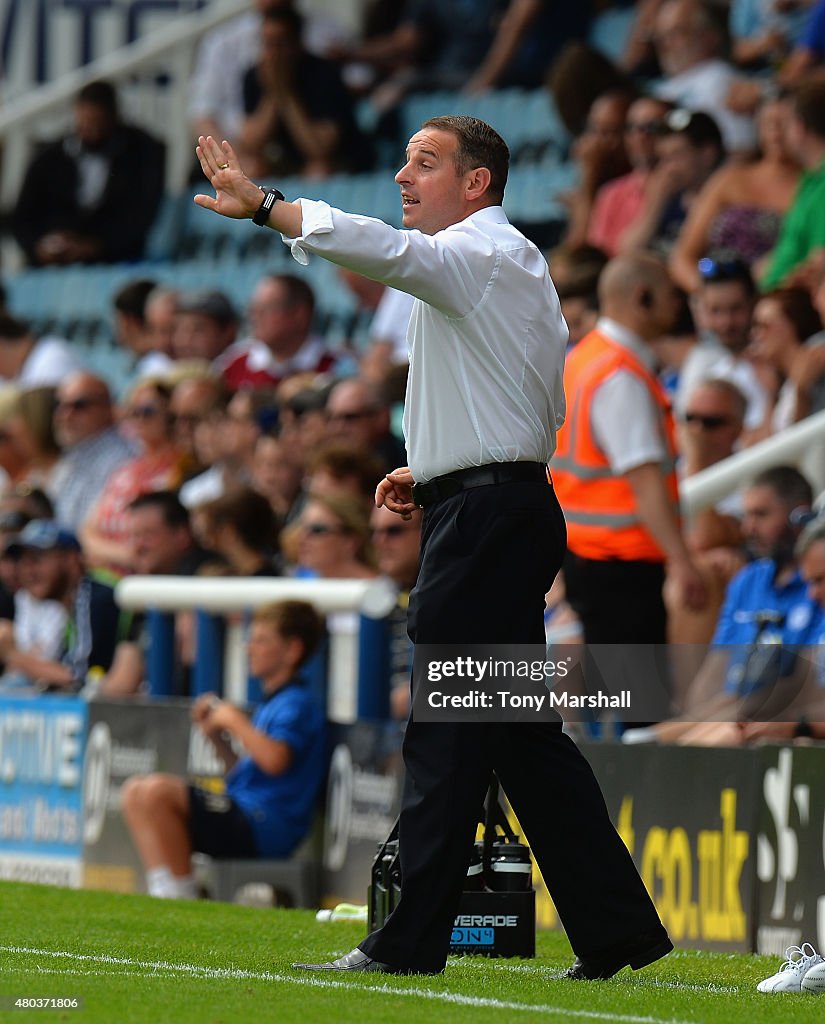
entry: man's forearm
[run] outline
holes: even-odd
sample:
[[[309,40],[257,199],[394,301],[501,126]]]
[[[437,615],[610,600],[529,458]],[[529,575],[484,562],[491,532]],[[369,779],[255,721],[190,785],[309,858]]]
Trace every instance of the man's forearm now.
[[[34,680],[62,686],[68,686],[73,682],[72,674],[66,666],[59,662],[46,659],[28,652],[13,649],[5,654],[5,662],[6,668],[23,674]]]
[[[668,562],[689,558],[689,554],[682,534],[676,512],[671,501],[661,469],[656,463],[648,463],[627,471],[625,475],[634,493],[639,518],[662,549]]]

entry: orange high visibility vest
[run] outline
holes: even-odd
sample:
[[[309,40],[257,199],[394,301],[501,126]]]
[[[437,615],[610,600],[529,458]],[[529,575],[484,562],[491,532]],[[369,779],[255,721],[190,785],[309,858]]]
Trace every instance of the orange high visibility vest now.
[[[667,396],[659,381],[631,351],[594,330],[584,337],[567,357],[564,376],[568,413],[566,421],[557,436],[557,449],[551,463],[553,485],[567,521],[568,547],[577,556],[595,560],[638,560],[661,562],[665,560],[664,552],[640,521],[632,488],[623,476],[614,473],[592,434],[590,413],[593,396],[597,388],[618,369],[628,370],[644,382],[659,408],[668,457],[662,468],[670,498],[678,517],[678,485],[675,470],[676,443],[674,422]],[[633,415],[633,409],[627,409],[628,418]]]

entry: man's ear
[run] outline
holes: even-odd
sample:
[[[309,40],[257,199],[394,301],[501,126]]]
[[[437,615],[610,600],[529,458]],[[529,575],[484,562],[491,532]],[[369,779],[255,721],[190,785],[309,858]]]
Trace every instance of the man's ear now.
[[[491,180],[491,174],[488,168],[484,167],[478,167],[469,172],[466,178],[467,184],[465,190],[465,197],[469,200],[474,200],[480,198],[488,190]]]
[[[287,658],[293,671],[297,669],[304,657],[305,653],[305,646],[302,640],[297,637],[287,637]]]

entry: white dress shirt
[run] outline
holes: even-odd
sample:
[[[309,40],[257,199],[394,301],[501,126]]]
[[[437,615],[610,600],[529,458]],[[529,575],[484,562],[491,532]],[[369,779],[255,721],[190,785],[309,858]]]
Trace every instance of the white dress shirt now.
[[[451,471],[498,462],[548,461],[555,449],[555,433],[564,420],[563,362],[568,333],[546,262],[537,248],[509,223],[501,206],[488,207],[433,235],[397,229],[373,218],[343,213],[324,203],[302,199],[302,236],[286,240],[298,262],[306,263],[311,252],[416,296],[409,327],[410,368],[404,417],[404,428],[410,467],[415,481],[424,482]]]
[[[393,288],[386,288],[376,308],[370,327],[369,338],[371,342],[389,342],[392,346],[392,357],[394,362],[402,365],[408,362],[409,356],[407,335],[414,297],[406,293]]]

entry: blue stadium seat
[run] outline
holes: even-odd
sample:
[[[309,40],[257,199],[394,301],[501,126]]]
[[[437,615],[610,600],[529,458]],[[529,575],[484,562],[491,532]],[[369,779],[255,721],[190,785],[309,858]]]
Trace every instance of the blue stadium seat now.
[[[185,195],[180,240],[177,252],[178,258],[214,260],[224,259],[230,256],[240,254],[247,243],[250,226],[245,220],[233,220],[219,216],[196,205],[193,201],[194,195],[204,190],[198,187]]]
[[[591,46],[603,54],[615,63],[619,60],[625,48],[634,21],[637,15],[636,7],[632,5],[625,7],[610,7],[598,14],[592,23],[588,40]]]
[[[35,322],[41,319],[45,312],[49,316],[56,305],[53,297],[57,286],[57,275],[61,272],[54,270],[38,270],[30,269],[7,277],[4,283],[7,289],[9,308],[14,315],[30,322]]]
[[[512,167],[507,186],[504,205],[510,219],[523,223],[534,223],[566,220],[567,212],[560,200],[561,194],[572,188],[576,181],[577,167],[571,162],[558,164],[543,162],[539,164]]]
[[[569,144],[569,136],[560,119],[548,90],[503,89],[490,91],[476,96],[468,96],[454,92],[437,92],[411,95],[403,104],[401,118],[401,131],[405,140],[412,136],[427,118],[443,114],[464,114],[484,120],[497,130],[507,141],[514,164],[523,160],[532,161],[547,153],[564,154]]]
[[[92,371],[105,379],[115,395],[119,395],[123,392],[124,384],[132,375],[132,357],[128,351],[110,343],[101,342],[90,346],[87,350],[86,363]]]
[[[145,256],[148,261],[161,261],[173,259],[177,254],[184,221],[187,211],[184,207],[189,200],[189,193],[179,195],[165,194],[147,239]]]

